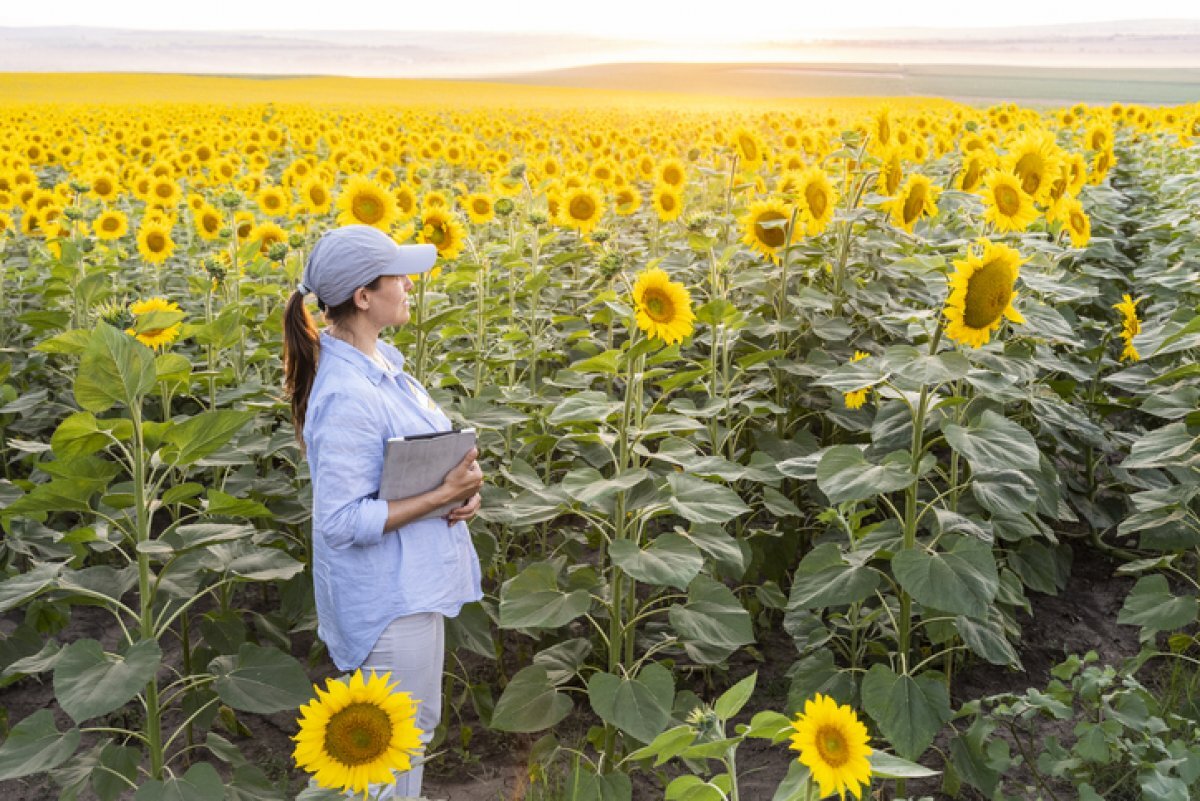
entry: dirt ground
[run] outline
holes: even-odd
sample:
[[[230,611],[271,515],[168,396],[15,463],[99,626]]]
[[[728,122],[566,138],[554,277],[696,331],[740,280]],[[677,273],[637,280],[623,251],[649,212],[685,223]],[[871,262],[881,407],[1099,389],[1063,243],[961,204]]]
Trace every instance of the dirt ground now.
[[[1117,664],[1138,651],[1136,628],[1116,625],[1117,615],[1133,580],[1112,575],[1116,565],[1095,552],[1077,552],[1069,585],[1060,596],[1032,595],[1033,617],[1022,616],[1023,634],[1019,649],[1025,672],[982,664],[971,665],[954,678],[954,705],[982,696],[1046,685],[1050,668],[1068,654],[1096,650],[1104,663]],[[446,745],[426,770],[425,796],[438,801],[520,801],[528,796],[527,757],[535,736],[513,736],[490,732],[476,723],[468,749]],[[291,794],[299,790],[306,778],[291,765],[292,735],[297,731],[294,712],[265,716],[241,715],[252,736],[239,736],[222,731],[275,782],[287,782]],[[727,676],[715,679],[727,685],[758,669],[759,677],[753,708],[744,710],[737,722],[747,720],[758,709],[783,709],[787,693],[786,673],[797,653],[783,630],[768,634],[757,646],[759,660],[744,651],[734,657]],[[786,772],[791,755],[784,747],[753,740],[737,753],[742,798],[768,800]],[[50,673],[40,678],[30,676],[0,690],[0,707],[10,726],[42,708],[54,709],[61,728],[70,722],[54,705]],[[76,607],[60,641],[94,636],[111,648],[117,638],[106,612],[94,608]],[[0,799],[7,801],[45,801],[58,798],[59,788],[45,776],[0,783]],[[635,800],[662,798],[662,785],[651,775],[634,776]],[[942,799],[936,779],[922,783],[910,783],[909,793]],[[12,614],[0,618],[0,633],[8,634],[20,618]],[[457,723],[449,729],[447,744],[460,743]],[[311,676],[316,682],[335,671],[318,667]],[[298,638],[295,655],[304,658],[309,644]],[[571,726],[587,726],[586,722],[568,719]],[[703,698],[715,695],[696,687]],[[476,669],[490,670],[481,660]]]

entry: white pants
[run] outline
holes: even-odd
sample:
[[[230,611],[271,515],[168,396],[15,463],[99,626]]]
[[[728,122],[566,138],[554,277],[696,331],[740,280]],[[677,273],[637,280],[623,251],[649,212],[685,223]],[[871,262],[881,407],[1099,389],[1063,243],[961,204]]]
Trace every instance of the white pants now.
[[[410,693],[414,701],[418,702],[416,724],[422,731],[420,738],[424,746],[430,742],[441,717],[442,700],[441,696],[445,649],[443,616],[439,613],[422,613],[396,618],[385,629],[361,667],[365,675],[373,670],[379,675],[390,671],[392,683],[397,685],[396,690]],[[374,799],[420,798],[424,755],[414,757],[412,770],[398,775],[394,787],[386,789],[372,785],[370,797]]]

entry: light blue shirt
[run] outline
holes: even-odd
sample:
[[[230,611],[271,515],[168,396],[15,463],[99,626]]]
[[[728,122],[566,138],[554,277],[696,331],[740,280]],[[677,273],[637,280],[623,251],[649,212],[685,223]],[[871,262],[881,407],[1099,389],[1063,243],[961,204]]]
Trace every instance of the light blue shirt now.
[[[395,368],[387,372],[355,347],[321,332],[318,372],[310,394],[303,433],[313,486],[313,574],[319,637],[324,641],[337,668],[347,671],[359,668],[388,624],[397,617],[429,611],[455,617],[463,604],[482,598],[480,566],[465,521],[449,526],[442,518],[415,521],[385,534],[388,501],[377,498],[387,439],[451,429],[451,422],[422,387],[403,370],[403,357],[395,347],[379,339],[376,350]]]

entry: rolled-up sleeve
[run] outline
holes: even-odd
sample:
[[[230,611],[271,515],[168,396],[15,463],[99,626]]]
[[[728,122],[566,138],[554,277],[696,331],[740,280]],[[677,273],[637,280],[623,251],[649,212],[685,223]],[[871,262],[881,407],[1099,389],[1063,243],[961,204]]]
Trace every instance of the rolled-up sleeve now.
[[[313,489],[313,529],[331,548],[362,547],[376,545],[381,541],[388,514],[388,502],[377,498],[386,444],[386,433],[380,428],[383,424],[362,401],[352,396],[333,394],[325,397],[317,408],[310,410],[306,421]]]

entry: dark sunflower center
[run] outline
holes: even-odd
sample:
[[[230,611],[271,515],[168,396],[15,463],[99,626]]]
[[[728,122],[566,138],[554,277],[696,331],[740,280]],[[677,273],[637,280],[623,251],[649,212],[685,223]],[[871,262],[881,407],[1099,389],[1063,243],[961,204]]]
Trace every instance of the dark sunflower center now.
[[[490,204],[485,199],[476,199],[473,203],[473,207],[476,214],[482,215],[487,214],[490,210]]]
[[[392,722],[386,711],[373,704],[365,703],[353,703],[332,716],[326,726],[324,748],[329,756],[344,765],[352,767],[370,763],[386,753],[392,738]]]
[[[845,764],[849,760],[848,744],[842,731],[838,728],[831,726],[824,726],[818,730],[815,739],[816,746],[823,762],[836,769]]]
[[[778,226],[764,227],[763,223],[771,222],[785,219],[784,215],[778,212],[770,211],[760,216],[755,226],[755,233],[760,242],[771,248],[781,248],[785,243],[786,237],[784,227]]]
[[[172,187],[168,184],[158,184],[155,189],[157,196],[163,199],[169,198],[172,194]]]
[[[591,198],[584,196],[579,196],[572,199],[569,206],[569,213],[573,219],[583,221],[589,220],[595,212],[595,205]]]
[[[374,197],[367,195],[358,195],[353,199],[352,206],[352,210],[356,219],[368,224],[374,224],[380,221],[384,215],[384,210],[383,205]]]
[[[683,177],[678,168],[670,167],[664,171],[663,178],[666,183],[673,185],[681,184]]]
[[[973,159],[968,162],[966,171],[963,178],[963,191],[969,191],[978,184],[980,177],[980,166],[978,161]]]
[[[107,232],[114,232],[119,230],[119,219],[115,217],[106,217],[102,222],[102,229]]]
[[[105,179],[98,179],[94,186],[94,191],[98,194],[105,195],[112,191],[112,184]]]
[[[757,159],[758,153],[757,145],[751,137],[743,135],[739,139],[739,146],[744,157],[748,160],[752,161]]]
[[[905,200],[903,208],[903,218],[905,223],[913,223],[918,219],[924,207],[925,199],[925,190],[923,186],[919,184],[912,188]]]
[[[823,188],[817,185],[811,184],[805,187],[805,197],[811,212],[814,217],[819,218],[824,214],[828,206],[828,198]]]
[[[981,329],[989,327],[995,323],[1008,305],[1012,297],[1013,287],[1011,273],[1002,258],[995,258],[977,269],[968,282],[963,320],[966,325],[972,328]]]
[[[1088,225],[1086,217],[1077,211],[1072,211],[1069,216],[1069,225],[1077,232],[1082,232],[1086,230]]]
[[[661,291],[651,290],[644,297],[644,308],[649,317],[656,323],[669,323],[674,317],[674,306],[670,297]]]
[[[676,207],[676,200],[675,196],[669,193],[664,193],[661,197],[661,205],[663,210],[667,212],[673,211]]]
[[[440,246],[446,241],[446,233],[443,227],[435,225],[431,226],[431,230],[428,236],[429,241],[434,244]]]
[[[220,219],[216,215],[206,214],[202,219],[202,226],[206,233],[214,233],[219,229]]]
[[[151,252],[156,253],[162,252],[166,246],[166,239],[164,235],[158,232],[151,232],[146,238],[147,247]]]
[[[1021,178],[1022,188],[1027,194],[1035,195],[1040,187],[1043,179],[1044,165],[1040,157],[1035,154],[1026,154],[1019,159],[1014,169]]]
[[[1020,196],[1014,187],[1007,185],[1001,185],[995,189],[995,199],[997,207],[1001,213],[1007,216],[1012,216],[1016,214],[1020,211]]]

